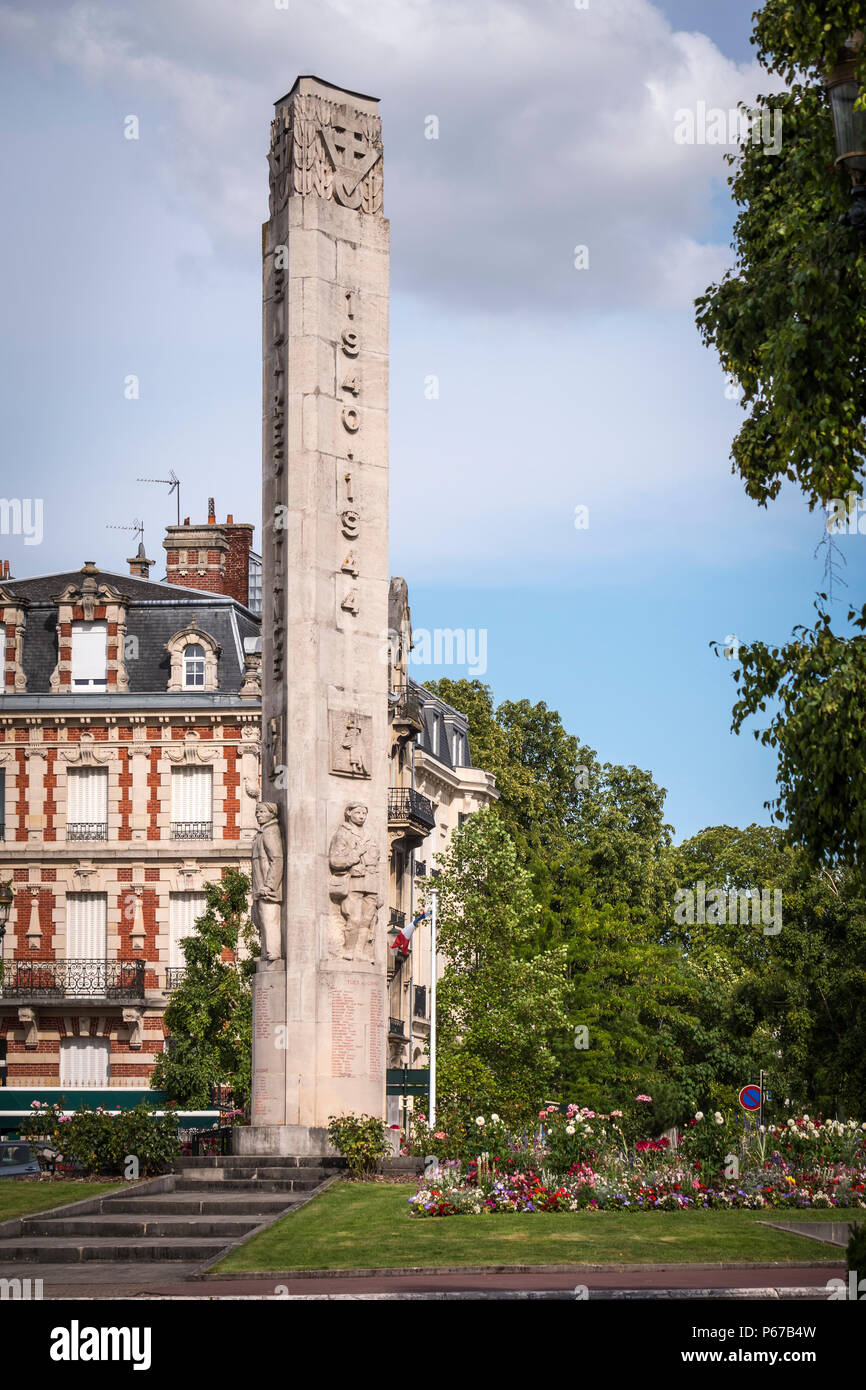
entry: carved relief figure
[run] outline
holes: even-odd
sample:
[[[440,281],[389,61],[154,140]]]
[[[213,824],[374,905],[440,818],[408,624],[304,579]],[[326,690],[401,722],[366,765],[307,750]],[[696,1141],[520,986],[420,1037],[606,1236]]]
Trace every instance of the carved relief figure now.
[[[366,778],[370,777],[370,748],[372,740],[372,720],[369,715],[331,710],[329,714],[330,734],[330,769],[337,775]]]
[[[379,910],[383,902],[380,891],[379,848],[375,841],[364,832],[368,809],[365,804],[356,801],[346,804],[344,824],[333,835],[329,850],[329,862],[333,877],[330,892],[334,901],[339,903],[344,922],[344,958],[373,960],[375,952],[375,930]]]
[[[284,850],[276,803],[260,801],[256,808],[256,818],[259,829],[252,846],[252,919],[261,936],[261,958],[265,963],[282,958],[281,924],[283,889]]]

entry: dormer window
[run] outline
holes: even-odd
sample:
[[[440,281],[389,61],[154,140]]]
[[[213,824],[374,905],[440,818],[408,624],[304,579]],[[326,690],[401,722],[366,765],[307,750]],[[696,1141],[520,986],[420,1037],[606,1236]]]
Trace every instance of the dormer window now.
[[[170,660],[170,673],[167,687],[168,691],[215,691],[219,688],[218,665],[221,650],[220,645],[193,620],[183,629],[175,634],[166,645]]]
[[[71,626],[71,682],[73,689],[104,689],[107,685],[107,622],[73,622]]]
[[[463,764],[463,737],[461,731],[455,730],[452,733],[452,765],[457,768]]]
[[[432,753],[435,757],[439,757],[440,718],[437,713],[433,712],[431,716],[431,749]]]
[[[205,688],[205,650],[199,643],[188,644],[184,649],[183,660],[183,678],[184,688]]]

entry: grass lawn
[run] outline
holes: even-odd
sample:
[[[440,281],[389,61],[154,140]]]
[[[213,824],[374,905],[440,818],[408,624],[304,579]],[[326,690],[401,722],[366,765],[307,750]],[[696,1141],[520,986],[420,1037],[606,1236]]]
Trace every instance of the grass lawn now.
[[[804,1261],[845,1260],[843,1249],[757,1224],[764,1212],[704,1212],[524,1214],[423,1219],[408,1217],[407,1208],[413,1186],[370,1183],[340,1183],[228,1255],[214,1270],[236,1272],[422,1266],[467,1265]],[[828,1213],[778,1213],[778,1219],[828,1219]]]
[[[10,1179],[0,1180],[0,1221],[101,1195],[124,1184],[118,1181],[92,1182],[71,1179],[46,1182]]]

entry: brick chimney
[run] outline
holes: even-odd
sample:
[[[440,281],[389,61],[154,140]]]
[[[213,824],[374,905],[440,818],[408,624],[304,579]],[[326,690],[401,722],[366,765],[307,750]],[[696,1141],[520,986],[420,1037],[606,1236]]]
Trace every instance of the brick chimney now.
[[[208,498],[208,523],[192,525],[187,517],[182,526],[168,526],[163,544],[166,551],[166,583],[230,596],[247,607],[249,600],[249,557],[252,546],[254,528],[252,524],[235,523],[230,513],[224,523],[216,522],[214,499]]]
[[[156,562],[147,558],[143,541],[139,543],[136,556],[127,558],[130,575],[146,579],[149,577],[149,570]]]

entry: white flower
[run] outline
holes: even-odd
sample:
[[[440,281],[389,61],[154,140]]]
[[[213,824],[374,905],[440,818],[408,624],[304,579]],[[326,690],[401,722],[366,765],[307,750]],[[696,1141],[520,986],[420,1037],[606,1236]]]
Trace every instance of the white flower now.
[[[500,1118],[498,1114],[492,1113],[490,1118],[492,1123],[498,1123]]]
[[[724,1120],[722,1114],[719,1112],[715,1112],[714,1117],[715,1123],[718,1125],[724,1124]]]
[[[701,1121],[704,1117],[704,1113],[700,1111],[696,1112],[694,1117],[696,1121]]]
[[[575,1129],[574,1125],[567,1125],[565,1128],[565,1133],[569,1135],[573,1135],[575,1133]]]
[[[485,1124],[485,1120],[484,1116],[477,1116],[476,1119],[476,1123],[479,1127],[483,1127]]]

